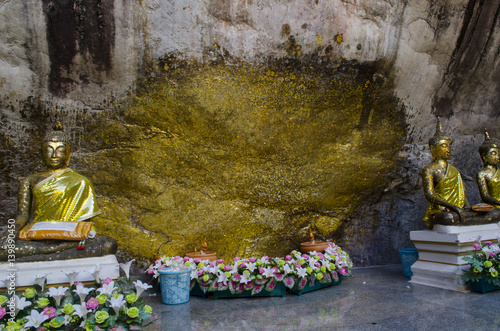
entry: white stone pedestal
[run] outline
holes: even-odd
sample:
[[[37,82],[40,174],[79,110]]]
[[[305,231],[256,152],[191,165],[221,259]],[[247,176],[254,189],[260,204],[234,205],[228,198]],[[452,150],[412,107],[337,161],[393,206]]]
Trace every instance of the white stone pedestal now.
[[[75,280],[81,282],[90,281],[94,281],[94,277],[90,274],[98,264],[102,268],[100,272],[100,278],[104,279],[108,277],[115,279],[119,277],[119,264],[115,255],[106,255],[108,256],[55,261],[33,262],[16,263],[12,266],[7,262],[0,263],[0,280],[4,280],[13,273],[15,276],[16,287],[33,286],[35,275],[47,274],[47,284],[68,284],[69,280],[65,273],[75,271],[79,272]],[[5,288],[5,284],[0,281],[0,288]]]
[[[420,258],[411,267],[413,275],[410,282],[462,292],[468,292],[469,290],[467,286],[461,278],[464,269],[468,268],[468,263],[461,258],[473,250],[474,238],[481,234],[481,240],[497,241],[497,233],[500,233],[500,227],[498,223],[494,224],[467,226],[450,226],[436,225],[433,230],[410,231],[410,238],[417,249]]]

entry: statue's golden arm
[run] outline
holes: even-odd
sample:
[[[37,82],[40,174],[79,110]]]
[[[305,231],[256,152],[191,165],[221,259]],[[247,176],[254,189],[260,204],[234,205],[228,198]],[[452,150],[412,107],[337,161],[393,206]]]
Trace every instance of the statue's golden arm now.
[[[31,207],[32,196],[31,189],[33,179],[32,177],[28,177],[21,180],[19,189],[18,198],[18,216],[15,223],[16,229],[16,234],[28,223]]]
[[[432,166],[434,165],[429,165],[423,169],[422,174],[422,180],[423,184],[424,194],[427,200],[432,203],[445,207],[459,215],[460,220],[461,224],[465,220],[465,216],[463,212],[463,209],[441,198],[436,194],[435,189],[434,182],[437,181],[435,177],[439,171],[439,170]],[[470,205],[466,197],[464,206],[468,209]]]
[[[489,194],[489,190],[487,184],[487,173],[480,171],[477,175],[476,180],[477,178],[477,182],[481,197],[483,202],[486,203],[494,205],[500,205],[500,201],[496,199]]]

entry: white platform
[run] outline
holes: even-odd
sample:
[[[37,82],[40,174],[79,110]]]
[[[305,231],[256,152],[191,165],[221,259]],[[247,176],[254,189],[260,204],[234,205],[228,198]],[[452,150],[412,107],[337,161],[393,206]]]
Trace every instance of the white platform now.
[[[497,242],[497,233],[500,233],[500,227],[498,223],[493,224],[468,226],[450,226],[436,225],[433,230],[428,230],[414,231],[410,232],[410,238],[419,253],[419,259],[411,268],[413,275],[410,282],[434,287],[463,292],[469,291],[468,287],[461,278],[464,269],[468,268],[468,263],[462,259],[468,252],[473,250],[472,246],[475,242],[475,238],[481,234],[481,241],[488,241]]]
[[[66,273],[74,271],[79,272],[75,280],[81,282],[90,281],[94,281],[94,277],[91,274],[92,270],[98,265],[102,268],[99,275],[101,279],[110,278],[115,279],[119,277],[119,264],[115,255],[107,255],[107,256],[56,261],[16,263],[12,266],[7,262],[0,263],[0,288],[6,288],[2,280],[6,279],[11,273],[15,273],[16,287],[33,286],[35,275],[47,274],[47,284],[65,284],[69,283]]]

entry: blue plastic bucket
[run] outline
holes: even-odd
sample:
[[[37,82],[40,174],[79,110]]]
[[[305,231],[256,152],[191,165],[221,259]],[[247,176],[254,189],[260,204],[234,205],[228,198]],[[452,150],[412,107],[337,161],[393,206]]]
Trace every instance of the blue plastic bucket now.
[[[190,289],[190,277],[191,271],[190,269],[177,271],[172,271],[168,269],[160,269],[158,271],[160,275],[160,284],[162,300],[163,304],[181,304],[189,301]]]
[[[411,266],[417,261],[418,257],[418,252],[416,248],[402,248],[404,249],[399,249],[399,252],[401,260],[403,271],[404,276],[409,277],[411,277],[413,274],[411,270]]]

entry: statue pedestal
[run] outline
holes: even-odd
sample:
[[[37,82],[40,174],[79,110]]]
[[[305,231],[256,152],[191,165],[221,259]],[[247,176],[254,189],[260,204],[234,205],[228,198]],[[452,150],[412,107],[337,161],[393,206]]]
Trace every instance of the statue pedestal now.
[[[410,238],[417,249],[419,256],[418,261],[413,264],[411,268],[413,275],[410,282],[435,287],[462,292],[469,292],[468,287],[461,278],[464,269],[468,268],[468,263],[461,258],[469,253],[467,251],[472,251],[476,236],[481,235],[481,240],[497,241],[497,233],[500,233],[500,227],[498,222],[493,224],[466,226],[452,226],[436,225],[433,230],[410,231]]]
[[[119,276],[119,264],[115,255],[106,255],[108,256],[86,258],[55,261],[33,262],[15,263],[11,265],[7,262],[0,263],[0,280],[2,280],[13,274],[15,275],[15,282],[17,287],[33,286],[35,275],[47,274],[47,285],[54,284],[68,284],[69,280],[65,273],[75,271],[79,272],[75,280],[81,282],[94,281],[94,277],[91,274],[98,264],[101,268],[99,276],[102,279],[109,277],[116,280]],[[0,282],[0,288],[5,288],[5,284]]]

